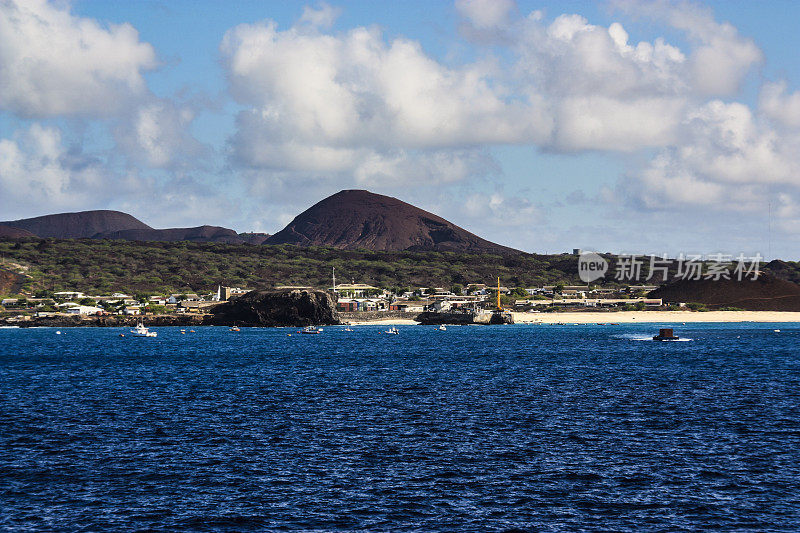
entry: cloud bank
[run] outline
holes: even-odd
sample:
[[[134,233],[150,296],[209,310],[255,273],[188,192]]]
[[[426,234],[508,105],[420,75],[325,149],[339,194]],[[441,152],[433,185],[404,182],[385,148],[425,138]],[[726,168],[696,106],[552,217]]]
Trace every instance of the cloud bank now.
[[[534,192],[546,185],[547,177],[530,178],[525,192],[510,190],[494,149],[518,146],[548,155],[614,154],[628,168],[613,190],[607,187],[595,199],[582,195],[581,203],[631,208],[639,214],[709,209],[729,213],[757,213],[770,203],[783,224],[800,219],[800,94],[782,80],[760,80],[757,74],[767,59],[753,40],[700,5],[662,0],[612,0],[618,20],[601,26],[576,13],[523,12],[512,0],[456,0],[452,9],[462,54],[434,56],[412,37],[392,37],[375,25],[338,29],[342,9],[324,2],[303,8],[293,25],[282,27],[274,20],[251,21],[228,29],[218,46],[221,66],[235,120],[225,146],[207,147],[191,133],[204,108],[173,96],[154,96],[144,76],[161,68],[156,51],[130,24],[106,24],[72,14],[68,6],[41,1],[0,0],[0,110],[24,125],[0,138],[0,182],[8,208],[40,199],[43,209],[95,207],[112,201],[115,192],[140,179],[164,191],[183,189],[187,211],[214,194],[194,174],[220,174],[217,190],[235,190],[249,201],[266,203],[274,225],[311,199],[347,187],[370,187],[433,207],[452,205],[442,211],[472,220],[494,219],[513,211],[503,222],[520,227],[532,220],[546,220],[547,202]],[[101,123],[113,148],[89,150],[62,119]],[[671,38],[631,39],[629,29],[640,19],[668,29]],[[757,101],[744,101],[742,87],[760,83]],[[183,196],[163,193],[177,203]]]

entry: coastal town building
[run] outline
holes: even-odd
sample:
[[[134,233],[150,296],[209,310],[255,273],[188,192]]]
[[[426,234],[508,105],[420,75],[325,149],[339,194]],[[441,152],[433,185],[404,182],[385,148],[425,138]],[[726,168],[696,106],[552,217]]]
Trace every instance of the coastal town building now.
[[[71,291],[61,291],[53,293],[53,298],[58,299],[65,300],[78,299],[86,297],[83,292]]]
[[[338,284],[334,287],[330,287],[329,290],[346,297],[360,298],[364,297],[378,295],[384,291],[378,287],[360,283],[351,283],[349,284]]]
[[[95,315],[103,312],[103,309],[98,307],[92,306],[83,306],[80,305],[66,308],[66,313],[76,315]]]

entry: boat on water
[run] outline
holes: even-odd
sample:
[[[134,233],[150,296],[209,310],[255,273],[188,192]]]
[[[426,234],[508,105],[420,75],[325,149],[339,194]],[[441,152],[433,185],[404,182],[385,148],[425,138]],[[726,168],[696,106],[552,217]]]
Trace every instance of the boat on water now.
[[[672,328],[661,328],[658,335],[654,336],[653,339],[655,341],[670,341],[679,340],[679,337],[674,335]]]
[[[230,328],[229,327],[229,331],[234,332],[239,332],[240,330],[241,329],[237,326],[235,325]]]
[[[446,327],[444,324],[440,324],[437,329],[440,331],[446,331],[447,328]]]
[[[150,331],[147,327],[146,328],[141,320],[137,325],[135,329],[130,330],[133,336],[140,337],[156,337],[158,332]]]
[[[385,331],[386,334],[392,334],[397,335],[399,334],[399,330],[395,327],[392,327]]]
[[[353,330],[352,328],[348,327],[347,327],[343,330],[345,331],[352,332]]]
[[[319,334],[322,330],[321,328],[317,328],[314,326],[307,326],[302,329],[302,330],[298,331],[298,333],[305,334]]]

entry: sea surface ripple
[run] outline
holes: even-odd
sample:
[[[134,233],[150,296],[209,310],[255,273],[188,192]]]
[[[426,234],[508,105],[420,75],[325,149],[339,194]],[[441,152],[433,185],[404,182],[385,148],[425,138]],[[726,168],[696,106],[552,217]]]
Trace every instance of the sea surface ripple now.
[[[200,328],[182,335],[178,328],[157,328],[157,339],[119,337],[120,329],[36,329],[0,330],[0,529],[11,531],[288,531],[800,531],[800,328],[787,324],[693,325],[676,327],[676,334],[693,339],[682,343],[638,342],[657,331],[658,325],[613,326],[514,326],[450,327],[446,332],[420,326],[400,327],[400,335],[385,335],[380,327],[328,328],[320,335],[298,335],[294,329]]]

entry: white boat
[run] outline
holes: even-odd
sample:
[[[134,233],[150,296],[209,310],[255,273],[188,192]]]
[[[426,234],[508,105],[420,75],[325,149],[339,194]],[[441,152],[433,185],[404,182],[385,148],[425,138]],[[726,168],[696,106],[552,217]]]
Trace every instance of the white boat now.
[[[130,330],[133,336],[144,337],[156,337],[158,332],[153,331],[151,332],[147,327],[146,328],[141,320],[137,325],[135,329]]]
[[[446,327],[444,324],[441,324],[437,329],[441,331],[446,331],[447,328]]]
[[[391,327],[389,330],[385,331],[385,333],[390,334],[395,334],[395,335],[399,334],[399,330],[395,327]]]
[[[304,327],[299,333],[304,334],[319,334],[322,330],[317,328],[313,326],[308,326]]]

